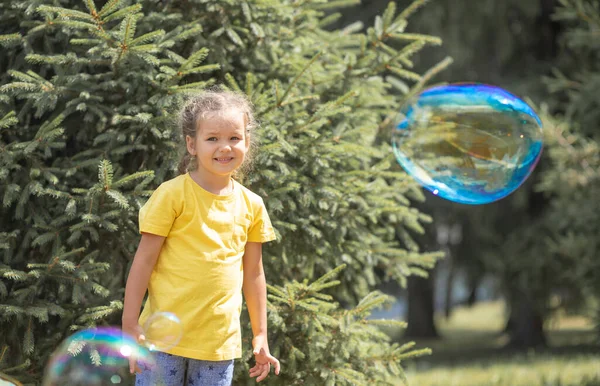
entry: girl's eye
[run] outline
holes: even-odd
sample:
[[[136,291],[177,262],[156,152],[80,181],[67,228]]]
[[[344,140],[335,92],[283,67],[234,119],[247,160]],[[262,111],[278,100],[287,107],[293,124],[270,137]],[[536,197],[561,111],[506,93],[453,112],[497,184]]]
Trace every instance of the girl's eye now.
[[[215,137],[211,137],[206,140],[210,141],[215,141],[218,139]]]
[[[236,141],[242,140],[238,137],[232,137],[231,140]]]

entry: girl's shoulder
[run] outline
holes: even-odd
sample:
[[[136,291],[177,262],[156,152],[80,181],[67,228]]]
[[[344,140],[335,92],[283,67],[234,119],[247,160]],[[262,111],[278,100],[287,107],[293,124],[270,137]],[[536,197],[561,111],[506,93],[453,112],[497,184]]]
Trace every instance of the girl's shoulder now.
[[[152,197],[167,199],[173,201],[177,201],[183,197],[184,187],[185,182],[184,175],[181,175],[176,177],[169,180],[164,181],[156,188],[152,194]]]
[[[184,207],[184,200],[182,199],[183,183],[180,175],[172,179],[162,182],[153,192],[149,198],[140,210],[140,218],[146,217],[149,212],[161,217],[167,216],[173,213],[181,213]]]
[[[237,181],[233,180],[236,188],[240,190],[241,194],[244,198],[244,199],[253,203],[260,204],[262,205],[263,201],[262,197],[259,195],[255,193]]]
[[[183,189],[185,182],[185,174],[182,174],[169,180],[162,182],[157,189],[160,189],[164,191],[179,191]]]

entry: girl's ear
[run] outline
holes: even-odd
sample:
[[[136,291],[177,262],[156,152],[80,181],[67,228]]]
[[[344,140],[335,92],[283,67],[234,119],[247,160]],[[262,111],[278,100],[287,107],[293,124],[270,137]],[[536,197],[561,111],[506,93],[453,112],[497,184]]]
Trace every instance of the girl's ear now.
[[[193,156],[197,155],[195,153],[195,138],[192,137],[188,135],[187,134],[185,139],[186,141],[186,146],[188,153]]]
[[[250,131],[248,127],[249,122],[249,118],[247,113],[243,113],[244,126],[245,134],[245,144],[246,150],[248,150],[250,146],[250,135],[251,135]]]
[[[249,130],[246,130],[245,136],[244,136],[246,152],[249,149],[251,141],[250,136],[251,135]]]

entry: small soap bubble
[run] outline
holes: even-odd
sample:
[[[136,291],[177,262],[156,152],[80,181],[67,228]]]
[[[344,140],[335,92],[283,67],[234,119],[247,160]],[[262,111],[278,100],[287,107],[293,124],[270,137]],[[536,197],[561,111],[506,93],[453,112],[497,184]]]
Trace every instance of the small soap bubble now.
[[[183,326],[180,320],[175,314],[168,312],[158,312],[149,316],[143,326],[143,333],[144,337],[143,342],[151,351],[167,351],[177,345],[183,336]]]
[[[507,91],[495,86],[465,83],[433,87],[426,90],[408,102],[403,110],[404,117],[395,129],[391,139],[396,159],[406,172],[433,194],[448,200],[464,204],[484,204],[500,200],[515,191],[529,176],[539,160],[543,146],[542,122],[532,108],[522,100]]]

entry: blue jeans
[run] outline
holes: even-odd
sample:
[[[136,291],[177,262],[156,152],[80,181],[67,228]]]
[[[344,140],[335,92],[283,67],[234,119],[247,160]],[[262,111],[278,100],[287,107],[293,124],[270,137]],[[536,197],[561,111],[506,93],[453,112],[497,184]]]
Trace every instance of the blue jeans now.
[[[150,369],[141,367],[142,373],[136,375],[135,386],[230,386],[232,382],[234,366],[234,360],[214,361],[208,361],[191,359],[155,351],[156,367]]]

